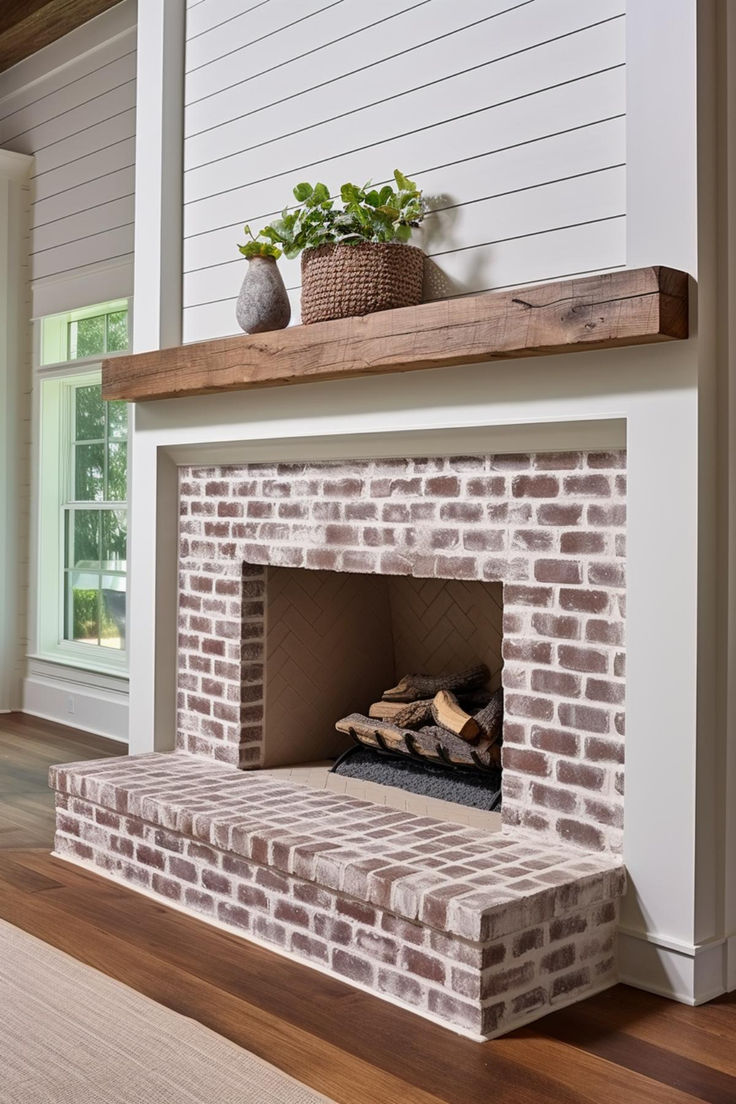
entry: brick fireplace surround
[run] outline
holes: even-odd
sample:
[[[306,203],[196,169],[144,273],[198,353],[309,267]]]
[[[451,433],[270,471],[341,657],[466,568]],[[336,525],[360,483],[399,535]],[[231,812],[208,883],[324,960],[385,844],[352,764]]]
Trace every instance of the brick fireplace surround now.
[[[625,880],[620,858],[623,831],[625,452],[484,456],[180,469],[179,617],[177,751],[53,769],[58,811],[56,852],[188,909],[475,1037],[492,1037],[616,982],[615,927]],[[264,607],[267,565],[349,572],[502,582],[504,603],[503,680],[505,691],[502,832],[491,834],[288,783],[258,772],[263,752]]]

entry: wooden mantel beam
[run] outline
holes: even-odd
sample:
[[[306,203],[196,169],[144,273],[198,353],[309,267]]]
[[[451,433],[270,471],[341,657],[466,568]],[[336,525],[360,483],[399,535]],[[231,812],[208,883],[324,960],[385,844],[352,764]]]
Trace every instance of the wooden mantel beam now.
[[[111,358],[103,363],[103,394],[106,399],[142,401],[430,368],[683,339],[688,336],[688,276],[684,273],[664,267],[647,267],[435,302],[365,316],[290,328],[265,334],[236,336],[134,355]]]

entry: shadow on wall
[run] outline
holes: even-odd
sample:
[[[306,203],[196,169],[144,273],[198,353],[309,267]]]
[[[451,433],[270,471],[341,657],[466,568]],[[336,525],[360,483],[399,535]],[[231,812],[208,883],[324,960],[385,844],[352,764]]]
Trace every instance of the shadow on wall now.
[[[432,301],[471,293],[484,289],[487,284],[487,268],[483,251],[476,249],[470,252],[468,259],[469,266],[462,281],[450,277],[432,257],[431,253],[441,256],[456,249],[453,239],[455,226],[460,215],[460,204],[452,195],[440,194],[427,197],[429,211],[420,229],[416,234],[415,243],[426,252],[424,274],[423,301]]]

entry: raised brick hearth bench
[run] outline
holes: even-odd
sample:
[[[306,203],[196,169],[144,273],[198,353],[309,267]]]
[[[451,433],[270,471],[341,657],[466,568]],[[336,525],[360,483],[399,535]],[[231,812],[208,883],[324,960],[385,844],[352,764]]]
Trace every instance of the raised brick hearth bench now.
[[[626,878],[620,860],[609,854],[587,854],[519,830],[489,833],[413,815],[326,791],[317,791],[177,751],[52,767],[51,784],[57,793],[56,853],[214,920],[234,931],[268,944],[471,1036],[491,1038],[616,982],[616,920]]]

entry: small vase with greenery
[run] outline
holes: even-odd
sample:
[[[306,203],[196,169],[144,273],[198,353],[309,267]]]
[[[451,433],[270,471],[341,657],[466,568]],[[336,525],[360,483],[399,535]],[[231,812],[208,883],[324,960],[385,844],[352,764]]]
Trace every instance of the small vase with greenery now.
[[[240,251],[260,245],[281,250],[289,260],[301,255],[302,279],[302,323],[311,323],[421,303],[422,294],[424,255],[422,251],[408,244],[413,230],[421,224],[426,212],[426,204],[416,184],[396,169],[393,183],[377,187],[343,183],[338,201],[324,184],[299,183],[292,191],[299,206],[284,209],[280,216],[265,227]]]
[[[248,224],[243,229],[250,239],[238,249],[250,264],[241,288],[236,307],[236,317],[239,325],[247,333],[266,332],[287,327],[291,314],[291,306],[283,280],[276,263],[282,252],[276,245],[253,234]]]

